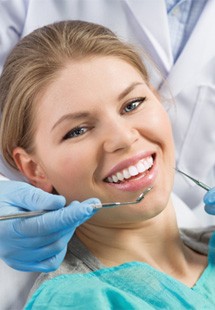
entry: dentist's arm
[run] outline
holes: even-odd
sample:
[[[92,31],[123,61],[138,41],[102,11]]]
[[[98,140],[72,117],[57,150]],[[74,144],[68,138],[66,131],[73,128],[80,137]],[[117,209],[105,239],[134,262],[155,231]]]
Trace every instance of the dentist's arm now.
[[[62,196],[49,194],[24,182],[8,181],[0,181],[0,215],[12,214],[25,211],[40,210],[54,210],[40,216],[29,218],[0,221],[0,259],[13,268],[22,271],[31,271],[48,272],[57,269],[63,260],[66,253],[68,243],[75,231],[76,227],[91,217],[95,212],[90,204],[99,202],[99,199],[89,199],[81,203],[75,201],[65,208],[65,198]]]
[[[24,26],[28,7],[28,1],[22,0],[17,1],[0,1],[0,72],[2,71],[2,67],[8,54],[15,44],[20,40]]]
[[[214,187],[205,194],[204,199],[205,207],[205,211],[209,214],[215,215],[215,187]]]

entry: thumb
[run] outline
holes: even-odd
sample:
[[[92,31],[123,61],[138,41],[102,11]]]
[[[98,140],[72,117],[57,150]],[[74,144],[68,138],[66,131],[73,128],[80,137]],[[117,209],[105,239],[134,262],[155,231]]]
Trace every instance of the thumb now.
[[[205,194],[203,201],[204,199],[205,206],[204,208],[207,213],[213,215],[215,215],[215,187],[211,189]]]
[[[205,194],[204,199],[204,203],[207,205],[215,205],[215,187],[211,189]]]
[[[89,199],[81,203],[77,201],[73,201],[70,205],[57,211],[49,212],[43,215],[31,218],[26,219],[22,219],[22,221],[16,221],[14,224],[15,229],[19,234],[26,235],[30,237],[38,236],[43,236],[58,232],[60,231],[69,229],[74,230],[80,225],[87,220],[92,216],[98,211],[93,208],[93,205],[100,202],[98,199]]]
[[[94,209],[94,205],[99,204],[101,204],[100,200],[96,198],[91,198],[82,202],[74,201],[64,209],[64,212],[61,212],[62,216],[61,220],[63,221],[65,226],[69,227],[73,226],[74,228],[77,227],[83,223],[95,214],[98,210]]]

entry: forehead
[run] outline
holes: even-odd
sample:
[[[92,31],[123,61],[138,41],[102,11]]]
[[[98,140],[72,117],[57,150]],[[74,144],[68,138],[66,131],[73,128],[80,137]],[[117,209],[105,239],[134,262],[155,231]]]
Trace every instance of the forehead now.
[[[119,58],[110,56],[108,57],[93,57],[68,63],[56,76],[55,80],[46,88],[42,95],[47,101],[51,100],[52,102],[56,100],[61,101],[63,97],[69,101],[79,98],[86,98],[99,96],[101,94],[106,95],[106,94],[115,96],[131,83],[135,82],[144,82],[143,75],[134,66]]]

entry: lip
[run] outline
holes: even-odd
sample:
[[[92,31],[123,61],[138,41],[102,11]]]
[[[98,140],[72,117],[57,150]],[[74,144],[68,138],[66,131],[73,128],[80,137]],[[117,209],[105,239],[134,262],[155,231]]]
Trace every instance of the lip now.
[[[108,178],[108,177],[117,173],[118,172],[124,170],[122,169],[127,169],[129,166],[134,165],[139,161],[142,159],[147,158],[149,156],[153,156],[154,159],[155,152],[143,152],[145,153],[136,154],[138,155],[134,156],[131,158],[124,160],[121,162],[115,165],[109,172],[104,179]]]
[[[148,152],[149,153],[140,154],[130,159],[126,160],[115,166],[111,170],[109,175],[111,175],[115,173],[128,167],[128,166],[136,164],[139,160],[143,159],[149,156],[153,156],[153,165],[150,169],[146,174],[144,173],[140,174],[135,177],[135,176],[128,180],[126,180],[120,183],[106,183],[107,185],[119,190],[128,191],[132,191],[130,192],[136,191],[143,190],[148,187],[151,187],[155,181],[158,171],[156,157],[156,153]]]

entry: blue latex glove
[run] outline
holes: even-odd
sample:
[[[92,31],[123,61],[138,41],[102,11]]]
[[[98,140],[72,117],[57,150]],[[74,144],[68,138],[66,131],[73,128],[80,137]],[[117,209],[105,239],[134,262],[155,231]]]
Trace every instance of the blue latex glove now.
[[[76,227],[88,219],[96,212],[89,204],[100,202],[98,199],[89,199],[81,203],[75,201],[65,208],[64,207],[66,202],[63,196],[49,194],[24,182],[10,181],[0,181],[0,215],[11,214],[30,210],[54,210],[43,215],[35,217],[22,219],[16,219],[4,221],[0,221],[0,258],[5,261],[8,265],[15,269],[23,271],[30,271],[49,272],[57,269],[62,262],[66,253],[68,243],[75,231]]]
[[[205,211],[210,214],[215,215],[215,187],[214,187],[205,194],[204,199],[205,207]]]

